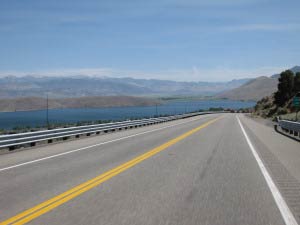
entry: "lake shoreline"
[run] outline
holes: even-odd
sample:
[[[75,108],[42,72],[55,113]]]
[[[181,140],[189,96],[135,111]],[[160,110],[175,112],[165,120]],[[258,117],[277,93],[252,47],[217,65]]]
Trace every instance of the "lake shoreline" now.
[[[102,108],[119,107],[142,106],[152,106],[157,104],[161,104],[161,101],[157,99],[147,97],[125,96],[87,96],[89,97],[67,98],[52,98],[32,97],[10,98],[0,99],[0,112],[19,112],[36,111],[40,111],[48,109],[66,109],[89,108]]]
[[[18,127],[33,127],[44,126],[49,122],[51,124],[60,124],[81,123],[89,121],[117,121],[131,119],[137,119],[150,117],[154,117],[160,115],[173,115],[202,110],[203,111],[213,108],[233,109],[250,108],[254,106],[256,102],[246,102],[226,100],[200,100],[198,101],[162,101],[161,104],[157,104],[149,106],[104,107],[100,108],[75,108],[53,109],[45,110],[26,111],[4,112],[0,112],[0,129],[9,130]]]

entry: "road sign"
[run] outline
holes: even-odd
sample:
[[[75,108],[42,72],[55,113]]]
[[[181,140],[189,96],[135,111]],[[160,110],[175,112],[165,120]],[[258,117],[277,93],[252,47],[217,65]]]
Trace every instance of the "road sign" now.
[[[298,121],[298,114],[300,107],[300,92],[299,92],[293,97],[292,104],[293,106],[297,108],[296,113],[296,121]]]
[[[296,106],[300,106],[300,101],[298,100],[299,101],[294,101],[293,99],[293,105]]]
[[[294,96],[294,97],[292,101],[293,106],[299,107],[300,105],[300,92],[298,93]]]

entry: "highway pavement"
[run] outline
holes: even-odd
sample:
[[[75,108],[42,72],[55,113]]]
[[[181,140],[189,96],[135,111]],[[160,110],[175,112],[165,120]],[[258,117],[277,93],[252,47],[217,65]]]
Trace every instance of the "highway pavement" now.
[[[84,224],[127,225],[181,225],[210,224],[214,225],[255,224],[298,224],[300,209],[300,175],[300,143],[277,133],[269,126],[240,114],[216,114],[200,116],[145,127],[44,146],[13,153],[0,155],[0,225],[9,224],[58,224],[80,225]]]

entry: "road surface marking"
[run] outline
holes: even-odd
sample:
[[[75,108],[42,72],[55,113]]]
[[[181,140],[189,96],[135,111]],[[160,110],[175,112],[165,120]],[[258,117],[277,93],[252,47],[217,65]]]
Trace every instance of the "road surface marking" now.
[[[290,210],[288,206],[271,177],[258,154],[251,142],[239,118],[237,117],[238,122],[244,135],[249,146],[255,158],[264,177],[272,194],[279,209],[284,220],[286,225],[298,225],[298,224],[295,218]]]
[[[197,118],[191,120],[167,126],[160,128],[155,129],[148,131],[143,132],[127,136],[112,140],[104,142],[103,142],[89,146],[83,147],[78,149],[72,150],[65,152],[49,156],[34,160],[29,161],[11,166],[10,166],[3,168],[0,169],[0,172],[11,169],[23,166],[50,159],[73,153],[84,150],[103,145],[115,142],[122,140],[127,139],[138,136],[154,132],[165,129],[183,124],[192,122],[196,120],[199,120],[199,118]]]
[[[0,223],[0,225],[6,225],[10,224],[19,225],[27,223],[36,218],[80,195],[97,186],[115,176],[128,169],[162,151],[182,140],[202,129],[222,118],[220,117],[209,121],[181,135],[139,156],[104,173],[71,189],[59,195],[18,214]]]

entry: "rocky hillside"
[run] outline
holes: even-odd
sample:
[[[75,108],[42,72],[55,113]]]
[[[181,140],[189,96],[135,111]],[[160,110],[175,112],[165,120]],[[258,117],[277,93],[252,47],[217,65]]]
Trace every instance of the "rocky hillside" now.
[[[227,91],[218,95],[218,97],[223,98],[235,100],[252,100],[256,101],[260,99],[265,96],[269,96],[277,90],[278,79],[277,78],[273,78],[267,77],[262,76],[252,80],[243,85],[242,86],[229,91]]]
[[[277,116],[287,119],[295,119],[296,113],[299,109],[295,106],[292,103],[294,97],[300,95],[300,73],[298,72],[294,73],[291,69],[283,72],[279,75],[278,83],[278,87],[272,95],[264,97],[256,103],[254,114],[265,118],[269,117],[274,119]]]
[[[226,91],[218,95],[217,96],[217,97],[235,100],[252,100],[257,101],[263,98],[263,97],[270,96],[277,90],[278,80],[279,74],[276,74],[269,77],[263,76],[254,79],[249,81],[241,86],[228,91]],[[300,67],[296,66],[290,69],[293,73],[300,72]]]

